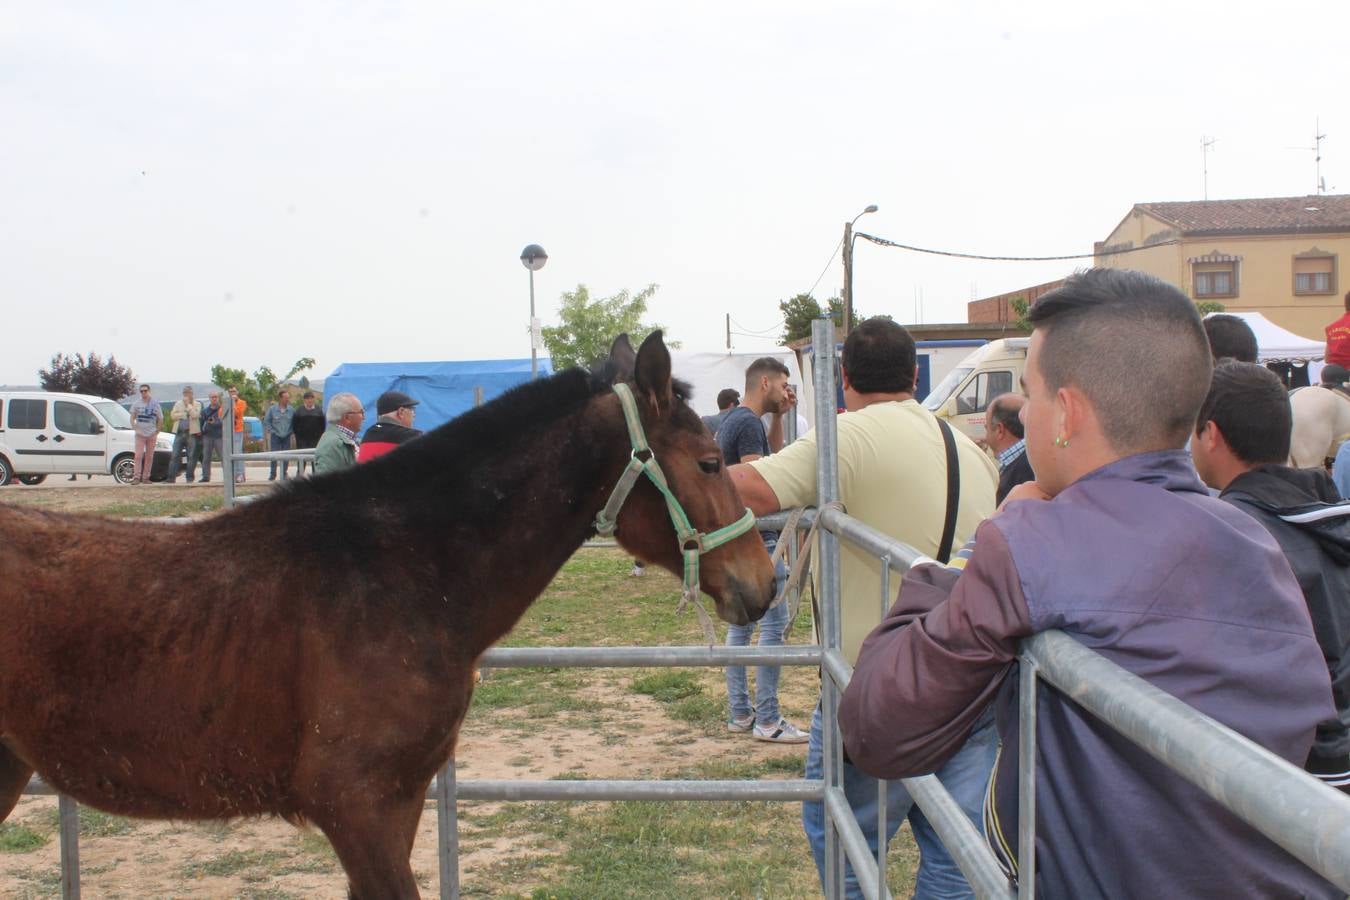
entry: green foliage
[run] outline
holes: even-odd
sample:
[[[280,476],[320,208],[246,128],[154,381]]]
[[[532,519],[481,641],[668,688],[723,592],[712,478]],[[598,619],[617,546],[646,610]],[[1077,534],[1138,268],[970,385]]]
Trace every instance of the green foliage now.
[[[1014,324],[1020,330],[1028,332],[1032,331],[1032,326],[1028,319],[1029,307],[1030,304],[1024,296],[1018,296],[1010,300],[1010,306],[1015,316]]]
[[[133,393],[136,386],[135,376],[129,369],[117,363],[114,355],[103,361],[98,354],[91,351],[87,357],[77,353],[74,357],[59,353],[52,357],[50,368],[39,370],[38,375],[42,389],[47,391],[88,394],[118,401]]]
[[[648,695],[663,703],[673,703],[702,693],[702,688],[694,674],[683,670],[664,670],[657,673],[636,679],[633,683],[633,688],[636,692]]]
[[[46,844],[49,837],[23,825],[0,824],[0,853],[24,853],[38,848]]]
[[[556,372],[574,366],[585,366],[606,357],[614,339],[621,333],[627,333],[635,348],[652,332],[664,327],[658,324],[642,322],[649,302],[659,286],[652,284],[633,295],[626,289],[610,297],[592,300],[586,285],[580,283],[575,291],[562,293],[559,311],[560,326],[543,327],[542,338]],[[679,348],[679,343],[666,338],[667,348]]]
[[[784,344],[811,337],[812,321],[825,314],[821,304],[810,294],[799,294],[778,303],[779,307],[784,319],[784,329],[780,343]],[[843,315],[842,299],[836,296],[827,299],[828,309],[836,328],[842,327]],[[854,306],[854,321],[861,321],[862,317]]]
[[[229,368],[221,364],[214,364],[211,369],[211,379],[214,384],[227,388],[232,385],[237,387],[241,398],[246,401],[246,411],[252,414],[261,415],[275,398],[276,389],[281,385],[288,383],[299,373],[313,368],[316,362],[313,358],[305,357],[296,361],[284,376],[278,377],[272,368],[262,365],[250,376],[242,369]],[[299,399],[292,396],[293,403]]]
[[[1223,304],[1215,301],[1197,301],[1196,304],[1200,316],[1203,317],[1211,313],[1221,313],[1225,311],[1227,307]]]

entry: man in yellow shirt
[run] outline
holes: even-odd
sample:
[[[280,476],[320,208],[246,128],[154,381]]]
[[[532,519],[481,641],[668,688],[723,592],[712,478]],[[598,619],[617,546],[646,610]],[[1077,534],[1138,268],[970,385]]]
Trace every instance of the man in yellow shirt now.
[[[857,325],[844,344],[842,365],[846,411],[838,420],[840,497],[850,515],[929,556],[937,556],[947,514],[947,453],[938,422],[912,396],[917,371],[915,342],[903,326],[875,317]],[[816,503],[816,429],[779,453],[728,469],[744,501],[758,515]],[[893,577],[890,597],[882,598],[880,564],[867,553],[841,540],[841,617],[843,654],[852,663],[864,638],[881,620],[899,585]],[[969,886],[932,827],[898,781],[889,784],[886,842],[908,816],[922,855],[916,890],[917,897],[971,897]],[[979,522],[993,513],[998,474],[990,458],[962,433],[954,432],[960,486],[952,548],[960,548],[973,534]],[[975,730],[965,747],[936,774],[977,826],[997,744],[995,730],[987,724]],[[871,849],[876,852],[877,781],[845,764],[845,791]],[[824,882],[824,828],[822,803],[808,800],[803,807],[803,823]],[[818,706],[811,727],[806,777],[819,778],[823,772],[820,711]],[[845,873],[848,897],[862,896],[850,866]]]

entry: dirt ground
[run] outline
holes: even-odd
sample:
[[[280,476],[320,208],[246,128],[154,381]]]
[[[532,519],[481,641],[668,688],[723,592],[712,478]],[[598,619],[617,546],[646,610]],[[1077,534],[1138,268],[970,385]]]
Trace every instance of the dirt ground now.
[[[79,845],[83,896],[91,898],[191,897],[218,898],[345,898],[346,880],[317,831],[308,837],[284,821],[265,819],[223,825],[169,822],[116,822],[110,833],[83,837]],[[762,759],[803,753],[803,746],[777,746],[751,740],[747,735],[715,734],[672,720],[655,700],[627,689],[624,681],[609,673],[596,677],[586,693],[606,707],[606,717],[654,724],[649,728],[627,729],[620,747],[603,727],[577,729],[542,720],[533,731],[492,727],[469,717],[462,731],[457,754],[457,778],[546,780],[559,776],[638,779],[662,778],[701,759],[735,756]],[[78,486],[63,480],[52,486],[0,488],[0,502],[28,503],[67,511],[90,512],[135,495],[220,491],[219,485]],[[59,843],[54,834],[45,845],[25,852],[0,852],[0,898],[59,897]],[[425,897],[435,896],[438,877],[436,806],[426,805],[411,861]],[[24,796],[6,823],[50,832],[56,816],[56,798]],[[486,868],[513,849],[498,843],[464,842],[459,865],[463,874]],[[792,703],[799,708],[813,701],[814,678],[793,690]],[[494,804],[475,804],[476,810],[491,810]]]
[[[223,826],[168,822],[136,822],[128,833],[80,839],[83,897],[97,898],[183,897],[204,898],[274,897],[345,898],[346,878],[329,856],[303,852],[301,832],[283,821],[264,819]],[[770,745],[739,735],[710,737],[672,722],[650,698],[605,685],[593,688],[590,697],[633,719],[663,723],[661,728],[643,729],[626,736],[619,753],[605,731],[578,731],[544,723],[534,732],[479,727],[470,716],[463,730],[457,754],[458,779],[545,779],[582,773],[588,778],[659,778],[694,761],[736,753],[763,757],[800,753],[803,748]],[[59,896],[59,843],[54,837],[45,846],[27,853],[0,855],[0,896],[11,898]],[[436,806],[426,805],[412,857],[413,868],[425,896],[435,896],[438,877]],[[461,845],[461,873],[486,868],[515,849],[502,843],[471,843]],[[12,824],[50,823],[57,813],[55,797],[24,797],[8,821]],[[267,877],[260,879],[256,868],[243,866],[231,873],[229,864],[211,865],[209,861],[258,859],[277,854]],[[496,804],[475,804],[478,810],[491,810]]]

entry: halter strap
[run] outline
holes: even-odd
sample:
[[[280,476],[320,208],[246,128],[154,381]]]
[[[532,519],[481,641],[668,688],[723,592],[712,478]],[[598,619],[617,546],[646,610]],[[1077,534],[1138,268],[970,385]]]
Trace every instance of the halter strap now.
[[[597,515],[594,526],[599,535],[612,536],[617,526],[617,516],[640,476],[645,474],[663,496],[684,560],[683,594],[681,606],[693,601],[710,644],[716,641],[706,612],[697,600],[699,595],[699,557],[754,529],[755,515],[749,508],[735,522],[709,533],[702,533],[692,526],[682,506],[671,490],[663,471],[646,440],[634,398],[628,385],[620,383],[613,388],[620,400],[632,448],[630,459],[605,505]]]

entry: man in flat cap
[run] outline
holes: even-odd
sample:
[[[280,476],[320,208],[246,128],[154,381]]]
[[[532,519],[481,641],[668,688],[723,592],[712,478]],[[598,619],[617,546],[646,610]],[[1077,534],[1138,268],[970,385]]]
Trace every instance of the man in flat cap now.
[[[394,449],[399,445],[421,435],[422,431],[411,427],[415,413],[415,408],[419,402],[403,392],[392,390],[380,395],[376,404],[378,419],[366,432],[359,447],[357,457],[358,463],[365,463]]]

